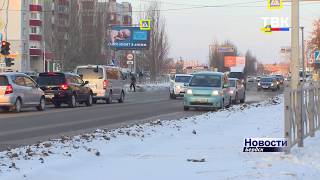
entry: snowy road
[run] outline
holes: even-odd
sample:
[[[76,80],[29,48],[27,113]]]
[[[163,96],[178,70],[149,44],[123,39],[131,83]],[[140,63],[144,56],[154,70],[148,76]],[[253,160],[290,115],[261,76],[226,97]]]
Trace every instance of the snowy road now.
[[[63,135],[74,135],[93,130],[97,128],[106,128],[110,129],[120,127],[124,125],[133,124],[139,122],[145,122],[157,119],[174,119],[194,115],[198,115],[205,112],[197,111],[183,112],[182,103],[181,99],[175,100],[170,100],[167,89],[163,87],[159,88],[155,87],[149,87],[146,92],[129,93],[124,104],[113,103],[112,105],[102,104],[95,105],[91,107],[86,107],[82,106],[74,109],[66,108],[55,109],[51,107],[46,112],[37,112],[32,109],[28,109],[19,114],[7,113],[0,113],[0,151],[9,147],[16,147],[22,145],[32,144],[41,140],[45,140]],[[261,101],[274,96],[279,93],[270,91],[266,92],[257,92],[254,84],[248,85],[247,98],[247,103],[251,103]]]

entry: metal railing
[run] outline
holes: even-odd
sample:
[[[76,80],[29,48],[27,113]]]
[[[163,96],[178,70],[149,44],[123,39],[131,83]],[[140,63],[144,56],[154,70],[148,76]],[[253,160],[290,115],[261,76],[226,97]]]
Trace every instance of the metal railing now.
[[[290,149],[295,145],[298,144],[298,147],[303,147],[303,140],[309,136],[314,138],[315,134],[315,131],[320,129],[320,84],[311,83],[307,85],[302,85],[299,89],[295,90],[285,90],[284,95],[284,134],[287,141],[288,147],[287,145],[286,153],[290,153]]]

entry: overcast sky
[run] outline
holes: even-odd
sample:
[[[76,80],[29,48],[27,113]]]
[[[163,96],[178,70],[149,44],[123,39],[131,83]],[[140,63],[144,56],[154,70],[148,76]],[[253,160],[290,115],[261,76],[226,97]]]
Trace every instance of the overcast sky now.
[[[291,9],[290,4],[286,4],[282,10],[268,10],[266,1],[261,1],[249,4],[237,5],[242,7],[226,7],[204,8],[183,10],[167,11],[163,12],[167,22],[167,29],[171,46],[170,51],[170,56],[174,58],[179,58],[197,60],[204,62],[208,62],[208,47],[211,42],[216,39],[220,41],[229,40],[236,44],[243,54],[249,49],[257,56],[258,60],[264,63],[270,63],[279,62],[280,54],[279,56],[280,47],[290,45],[290,32],[275,32],[270,35],[265,34],[260,31],[263,25],[263,21],[260,17],[269,16],[277,16],[288,17],[291,22]],[[195,5],[222,5],[234,3],[241,3],[252,2],[255,0],[230,0],[226,1],[216,0],[161,0],[161,9],[172,9],[193,7]],[[301,3],[300,12],[300,25],[305,27],[305,34],[306,38],[310,37],[310,33],[312,29],[313,20],[320,17],[320,2]],[[133,4],[133,11],[138,11],[149,4],[150,0],[126,0]],[[243,7],[244,6],[256,6],[254,7]]]

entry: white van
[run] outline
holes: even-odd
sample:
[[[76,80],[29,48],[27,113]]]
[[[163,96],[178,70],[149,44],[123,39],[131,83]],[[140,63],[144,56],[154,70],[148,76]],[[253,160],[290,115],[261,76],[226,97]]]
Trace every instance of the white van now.
[[[92,89],[93,93],[93,103],[96,103],[98,99],[99,100],[104,100],[108,104],[112,103],[113,100],[118,100],[119,104],[124,102],[125,94],[125,80],[126,80],[122,73],[120,68],[118,67],[109,66],[103,65],[86,65],[84,66],[78,66],[75,71],[84,81],[89,81],[89,87]]]

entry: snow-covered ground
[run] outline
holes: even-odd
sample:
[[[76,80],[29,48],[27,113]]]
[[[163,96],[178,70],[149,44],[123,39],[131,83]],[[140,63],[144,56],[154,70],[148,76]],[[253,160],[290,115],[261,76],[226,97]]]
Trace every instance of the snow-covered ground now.
[[[98,130],[94,133],[71,138],[67,137],[42,143],[28,147],[6,151],[0,153],[0,180],[72,180],[87,180],[91,179],[100,180],[135,180],[194,179],[201,180],[206,179],[210,180],[219,179],[309,179],[320,179],[320,138],[318,133],[315,138],[308,138],[305,142],[305,148],[293,148],[290,156],[282,153],[243,153],[244,138],[253,137],[268,137],[279,138],[283,136],[283,104],[280,99],[251,105],[239,105],[226,110],[178,120],[164,121],[159,121],[111,131]]]
[[[170,85],[169,83],[150,83],[142,84],[138,83],[136,86],[136,90],[139,92],[140,91],[152,91],[162,89],[168,89]],[[126,85],[126,91],[129,92],[134,91],[132,90],[134,89],[130,90],[130,85],[128,85],[130,84]]]

